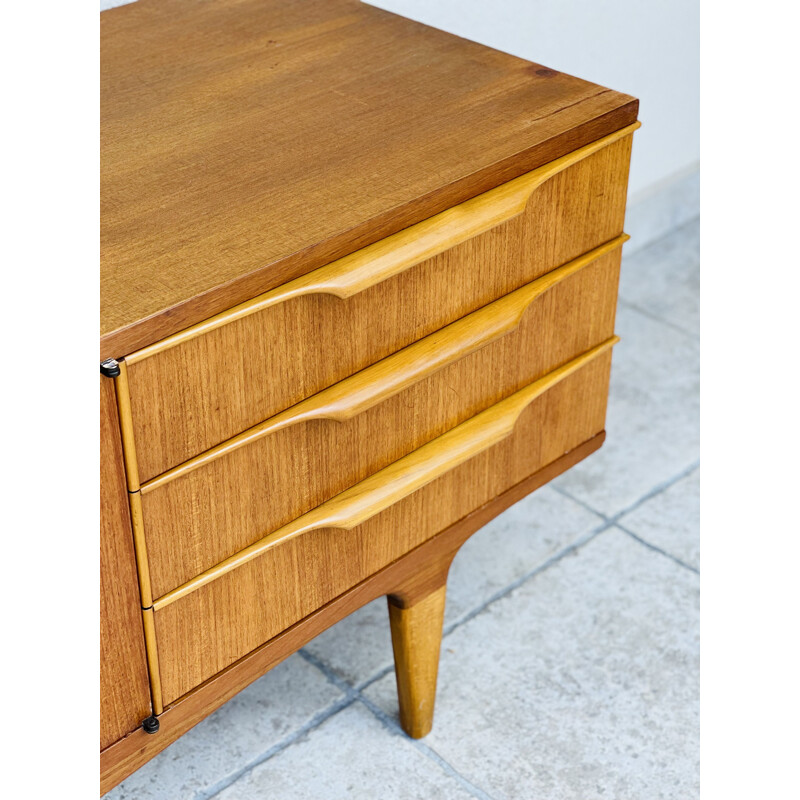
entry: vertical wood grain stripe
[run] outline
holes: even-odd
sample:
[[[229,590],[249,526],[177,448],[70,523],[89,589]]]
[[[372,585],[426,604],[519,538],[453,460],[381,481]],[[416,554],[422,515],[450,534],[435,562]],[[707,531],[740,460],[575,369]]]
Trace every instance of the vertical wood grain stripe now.
[[[271,306],[299,296],[322,293],[347,298],[488,230],[522,213],[533,191],[555,175],[613,143],[632,134],[641,124],[637,122],[521,176],[366,247],[162,340],[126,356],[128,363],[133,364]]]
[[[120,363],[120,374],[114,379],[118,405],[123,453],[127,475],[128,493],[134,542],[134,548],[139,581],[142,607],[152,606],[152,596],[143,519],[136,453],[130,402],[128,390],[127,367],[123,359]]]
[[[143,517],[139,479],[128,384],[127,366],[124,360],[119,361],[120,373],[114,380],[119,414],[123,456],[125,467],[134,546],[134,552],[138,577],[145,643],[145,649],[148,668],[151,697],[154,713],[159,715],[163,710],[161,684],[154,624],[153,601]]]
[[[151,607],[142,610],[145,642],[153,709],[155,716],[163,713],[163,703],[155,628],[154,611]]]
[[[130,492],[129,500],[134,541],[134,545],[139,581],[142,608],[151,607],[153,602],[148,559],[141,499],[141,492]]]
[[[137,456],[136,458],[134,431],[130,399],[127,366],[125,359],[119,361],[120,374],[114,379],[122,439],[123,456],[125,465],[128,492],[138,491],[140,487]]]
[[[620,339],[614,336],[440,436],[259,540],[253,544],[154,601],[154,610],[159,610],[257,557],[273,547],[313,530],[325,528],[351,529],[397,502],[510,435],[520,415],[533,400],[613,346]]]

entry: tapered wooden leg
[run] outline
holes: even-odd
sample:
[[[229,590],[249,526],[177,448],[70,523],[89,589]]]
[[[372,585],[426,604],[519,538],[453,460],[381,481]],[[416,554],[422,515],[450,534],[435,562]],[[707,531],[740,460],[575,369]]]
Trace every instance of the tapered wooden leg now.
[[[432,728],[438,669],[445,606],[446,584],[409,607],[401,607],[394,598],[389,597],[389,613],[394,656],[401,726],[413,738],[421,738],[428,734]]]

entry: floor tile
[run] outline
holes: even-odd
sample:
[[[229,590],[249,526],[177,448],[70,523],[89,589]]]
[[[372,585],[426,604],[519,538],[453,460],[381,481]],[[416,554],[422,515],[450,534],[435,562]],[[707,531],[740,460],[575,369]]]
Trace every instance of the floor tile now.
[[[699,265],[700,223],[698,218],[629,257],[623,258],[620,287],[620,299],[622,303],[631,305],[670,323],[694,335],[699,335],[699,300],[700,282]]]
[[[632,237],[625,249],[627,254],[643,249],[664,236],[697,218],[700,212],[700,172],[699,163],[695,163],[640,192],[629,197],[625,217],[625,231]]]
[[[497,593],[544,564],[566,548],[583,540],[603,522],[600,517],[548,487],[544,487],[512,506],[476,533],[464,544],[454,560],[449,574],[445,626],[455,622],[484,604]]]
[[[467,779],[493,797],[571,800],[662,798],[689,800],[697,796],[697,576],[618,530],[608,530],[483,609],[485,604],[571,546],[582,543],[601,520],[580,502],[609,517],[625,510],[662,484],[692,469],[699,457],[698,266],[699,225],[695,222],[624,259],[617,329],[623,339],[614,354],[605,446],[554,483],[579,503],[547,486],[511,508],[467,541],[452,566],[445,627],[468,619],[443,640],[436,727],[425,742]],[[344,697],[314,666],[297,655],[258,681],[110,793],[109,800],[201,800],[240,776],[218,796],[224,800],[362,797],[398,798],[471,797],[470,786],[384,725],[357,701],[263,763],[257,763],[273,748]],[[388,669],[364,694],[394,717],[397,707],[386,602],[382,597],[314,640],[305,650],[354,686]],[[619,523],[644,541],[693,566],[699,566],[698,529],[699,473],[696,469],[622,516]]]
[[[302,649],[321,662],[347,683],[354,686],[361,684],[383,669],[389,668],[393,663],[392,649],[386,598],[381,597],[360,609],[324,632]]]
[[[108,800],[189,800],[196,797],[203,797],[220,782],[228,780],[255,759],[308,722],[344,695],[317,670],[298,656],[293,656],[247,688],[169,747],[104,797]]]
[[[387,729],[361,703],[357,702],[337,714],[265,763],[258,766],[219,795],[218,800],[345,800],[356,798],[378,798],[384,800],[465,800],[474,796],[435,762],[420,752],[408,739]]]
[[[686,800],[697,797],[698,767],[698,576],[620,532],[611,529],[530,580],[451,633],[443,642],[435,724],[425,742],[458,772],[494,798],[546,798],[550,800],[599,800],[636,798]],[[391,715],[397,715],[392,676],[387,676],[365,690],[366,696]]]
[[[644,540],[697,569],[700,567],[700,533],[699,528],[700,506],[700,475],[699,468],[619,520],[620,524]]]
[[[699,347],[695,339],[635,310],[621,306],[618,311],[616,329],[622,340],[614,349],[606,426],[607,440],[601,449],[552,483],[606,516],[612,516],[634,504],[656,486],[675,477],[695,464],[699,457]]]
[[[449,574],[445,625],[449,625],[481,606],[495,594],[541,565],[565,548],[586,537],[602,521],[599,517],[548,487],[544,487],[511,507],[470,538],[456,557]],[[386,600],[380,598],[319,636],[304,649],[352,685],[358,685],[393,663]]]

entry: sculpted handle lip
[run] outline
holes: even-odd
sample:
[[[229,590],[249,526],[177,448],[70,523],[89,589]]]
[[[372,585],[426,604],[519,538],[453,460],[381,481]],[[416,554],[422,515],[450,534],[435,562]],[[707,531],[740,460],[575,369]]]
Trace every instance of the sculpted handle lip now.
[[[616,335],[589,350],[508,397],[308,512],[265,536],[258,541],[154,601],[153,608],[157,611],[182,598],[280,544],[310,531],[325,528],[351,529],[387,508],[510,435],[519,417],[528,405],[555,385],[615,345],[620,340]]]

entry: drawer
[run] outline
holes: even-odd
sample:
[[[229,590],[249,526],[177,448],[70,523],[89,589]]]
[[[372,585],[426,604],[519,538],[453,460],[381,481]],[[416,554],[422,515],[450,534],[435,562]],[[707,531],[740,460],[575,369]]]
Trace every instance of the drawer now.
[[[149,480],[444,326],[622,233],[631,133],[625,129],[304,276],[125,358],[140,481]]]
[[[155,602],[155,626],[164,703],[169,703],[459,519],[603,430],[613,338],[477,415],[273,533],[246,550]]]
[[[285,411],[224,445],[143,485],[141,501],[153,592],[160,596],[500,400],[613,335],[621,245],[626,237],[620,237],[561,267]]]

